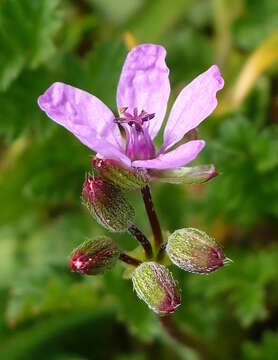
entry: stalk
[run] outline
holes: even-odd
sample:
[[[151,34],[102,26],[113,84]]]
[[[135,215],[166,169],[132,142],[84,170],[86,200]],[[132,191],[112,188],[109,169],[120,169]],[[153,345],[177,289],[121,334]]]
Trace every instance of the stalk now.
[[[142,262],[139,260],[130,256],[127,254],[123,252],[122,252],[119,257],[120,260],[126,263],[135,267],[139,266]]]
[[[145,251],[146,256],[147,258],[151,258],[153,255],[152,247],[151,244],[147,238],[135,225],[131,225],[128,229],[129,233],[141,244]]]
[[[151,195],[150,188],[147,184],[146,186],[141,189],[141,191],[144,202],[145,207],[149,220],[152,230],[156,247],[158,248],[159,250],[163,242],[162,234],[158,218],[155,211],[154,206]]]

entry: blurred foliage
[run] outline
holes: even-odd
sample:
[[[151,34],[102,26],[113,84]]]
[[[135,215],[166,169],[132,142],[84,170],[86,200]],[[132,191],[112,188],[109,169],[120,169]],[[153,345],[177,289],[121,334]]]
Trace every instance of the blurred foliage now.
[[[60,12],[58,8],[59,0],[42,0],[35,2],[27,0],[19,1],[3,0],[0,6],[0,32],[1,52],[0,59],[1,67],[0,80],[2,89],[6,89],[10,84],[20,73],[25,68],[35,68],[44,63],[54,54],[54,45],[52,41],[53,36],[61,26],[62,21]]]
[[[220,94],[218,111],[201,125],[200,134],[208,142],[197,163],[213,162],[221,175],[206,185],[188,186],[153,184],[154,199],[164,230],[171,231],[189,225],[206,230],[224,244],[227,253],[234,261],[233,265],[208,276],[196,276],[173,269],[182,289],[183,303],[175,315],[176,321],[194,336],[210,346],[225,359],[276,359],[278,355],[278,245],[278,156],[278,71],[276,50],[269,42],[278,31],[278,4],[276,0],[238,0],[232,3],[226,0],[137,0],[133,1],[113,0],[2,0],[0,4],[0,187],[0,310],[0,359],[19,360],[32,358],[66,360],[100,359],[135,360],[156,358],[165,359],[198,359],[195,353],[170,341],[160,327],[154,314],[136,298],[130,282],[122,278],[124,268],[120,265],[102,277],[84,278],[70,272],[67,265],[69,252],[85,239],[93,237],[103,232],[80,205],[80,192],[85,173],[91,170],[91,153],[70,134],[47,119],[37,106],[37,97],[54,81],[64,81],[93,93],[116,111],[115,95],[122,64],[131,43],[158,42],[167,47],[172,89],[171,103],[184,85],[213,63],[219,63],[225,79],[225,88]],[[139,194],[135,192],[129,196],[137,211],[137,223],[146,233],[150,231]],[[131,250],[136,244],[127,234],[115,235],[121,247]],[[237,97],[239,88],[245,95]]]

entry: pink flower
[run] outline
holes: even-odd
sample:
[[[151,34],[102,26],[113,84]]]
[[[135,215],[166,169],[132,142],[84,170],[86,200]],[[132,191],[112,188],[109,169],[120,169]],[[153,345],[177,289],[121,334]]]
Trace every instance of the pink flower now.
[[[192,140],[172,149],[189,131],[195,128],[207,117],[211,114],[217,105],[216,93],[225,85],[217,66],[213,65],[205,72],[201,74],[182,90],[172,108],[164,132],[164,142],[161,150],[156,150],[153,141],[160,129],[166,112],[168,99],[170,93],[169,70],[165,62],[166,51],[162,46],[151,44],[144,44],[132,49],[127,56],[120,78],[117,91],[117,105],[120,117],[115,117],[110,109],[98,98],[84,91],[63,83],[54,83],[38,100],[39,106],[50,118],[70,131],[84,144],[97,153],[99,157],[116,160],[128,167],[139,167],[151,169],[168,169],[183,166],[193,160],[203,148],[205,144],[205,140]],[[125,145],[120,132],[119,125],[126,131]]]

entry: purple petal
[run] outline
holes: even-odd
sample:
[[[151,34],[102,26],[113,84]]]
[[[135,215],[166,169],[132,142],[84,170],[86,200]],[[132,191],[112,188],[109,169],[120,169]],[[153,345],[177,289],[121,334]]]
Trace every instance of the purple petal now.
[[[87,139],[85,143],[82,135],[78,134],[76,130],[76,126],[82,126],[82,133],[90,132],[91,130],[104,140],[120,150],[122,149],[120,132],[117,125],[114,121],[114,116],[111,110],[103,103],[99,99],[85,91],[78,89],[66,84],[56,82],[50,86],[50,88],[38,99],[38,103],[41,109],[53,120],[64,127],[71,132],[82,142],[91,149],[99,151],[94,147],[93,140]]]
[[[144,44],[132,49],[127,56],[120,78],[117,91],[117,101],[118,109],[128,107],[128,112],[133,112],[133,108],[138,108],[139,113],[143,110],[150,114],[155,113],[155,117],[149,121],[149,133],[152,139],[156,136],[162,124],[165,114],[170,91],[169,74],[169,70],[165,62],[166,51],[162,46],[150,44]]]
[[[165,128],[163,149],[165,150],[182,139],[185,134],[192,129],[196,128],[201,122],[213,112],[217,105],[217,101],[216,94],[218,90],[222,89],[224,85],[224,81],[221,76],[219,68],[216,65],[212,65],[208,70],[197,77],[188,85],[183,89],[177,98],[171,110],[167,124]]]
[[[85,145],[93,150],[98,153],[98,156],[113,160],[117,160],[129,167],[131,166],[131,162],[129,158],[125,154],[122,149],[113,145],[105,139],[103,138],[97,133],[94,130],[82,125],[75,125],[70,131]]]
[[[198,154],[203,148],[205,145],[205,140],[194,140],[186,143],[167,153],[159,155],[157,158],[149,160],[137,160],[132,162],[132,166],[137,167],[147,168],[154,169],[168,169],[180,167],[185,165],[195,159]]]

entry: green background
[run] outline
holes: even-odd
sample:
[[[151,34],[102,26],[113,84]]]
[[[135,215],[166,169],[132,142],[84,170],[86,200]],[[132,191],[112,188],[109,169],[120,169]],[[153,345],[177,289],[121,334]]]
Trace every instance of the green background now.
[[[174,342],[164,333],[155,316],[135,295],[130,281],[122,279],[123,268],[120,264],[103,276],[84,278],[68,269],[68,255],[81,242],[104,232],[81,204],[80,197],[85,173],[91,170],[91,152],[65,130],[49,120],[37,105],[37,98],[53,81],[63,81],[91,92],[116,111],[115,94],[122,65],[131,44],[147,42],[159,43],[166,47],[172,90],[170,104],[183,86],[214,63],[219,64],[226,85],[219,95],[219,105],[216,112],[200,126],[200,137],[207,141],[207,145],[194,164],[214,163],[221,175],[204,185],[193,186],[158,184],[152,186],[154,201],[164,230],[172,231],[187,226],[197,227],[214,236],[235,263],[208,276],[198,276],[173,269],[182,291],[182,303],[174,317],[181,327],[211,348],[215,355],[223,359],[278,359],[278,132],[278,2],[274,0],[155,0],[151,1],[137,0],[1,0],[0,8],[0,358],[4,360],[40,359],[67,360],[100,359],[133,360],[154,359],[199,359],[195,352]],[[139,191],[128,195],[136,210],[136,223],[148,235],[150,230]],[[131,249],[137,244],[127,234],[114,235],[122,248]]]

